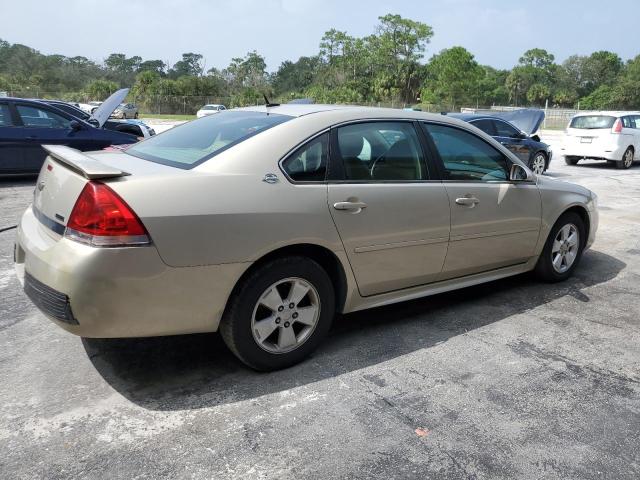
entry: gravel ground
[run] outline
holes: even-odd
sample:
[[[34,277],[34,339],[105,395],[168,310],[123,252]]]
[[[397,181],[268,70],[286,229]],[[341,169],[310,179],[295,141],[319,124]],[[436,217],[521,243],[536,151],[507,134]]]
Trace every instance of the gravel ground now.
[[[569,167],[556,157],[548,175],[586,185],[600,196],[601,222],[597,240],[570,281],[555,285],[540,284],[526,275],[416,301],[348,315],[338,320],[325,344],[304,364],[273,374],[260,374],[247,370],[229,354],[216,334],[125,340],[84,340],[67,334],[43,318],[23,295],[12,271],[13,231],[0,232],[0,478],[101,478],[120,479],[145,478],[310,478],[506,478],[615,479],[640,477],[640,236],[640,165],[623,172],[597,163]],[[14,224],[32,196],[33,180],[0,182],[0,228]],[[558,134],[544,136],[553,143]]]

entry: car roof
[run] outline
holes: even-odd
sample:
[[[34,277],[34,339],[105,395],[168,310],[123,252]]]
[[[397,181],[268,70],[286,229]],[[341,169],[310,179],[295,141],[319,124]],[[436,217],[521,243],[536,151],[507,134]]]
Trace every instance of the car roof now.
[[[629,115],[640,115],[640,111],[587,111],[578,113],[573,117],[586,116],[608,116],[619,117]]]
[[[468,122],[469,121],[482,119],[499,120],[504,122],[509,123],[509,122],[501,118],[487,114],[483,114],[461,113],[447,113],[446,115],[451,117],[460,119]]]
[[[371,107],[350,105],[326,104],[284,104],[276,106],[268,107],[264,105],[252,106],[239,108],[234,110],[259,112],[263,113],[267,112],[272,113],[296,117],[300,117],[325,112],[333,112],[337,114],[343,113],[345,117],[353,118],[360,115],[364,118],[374,118],[378,117],[385,118],[395,117],[400,118],[408,118],[438,120],[446,120],[447,116],[443,115],[413,110],[408,110],[378,107]],[[456,123],[450,121],[446,123]]]

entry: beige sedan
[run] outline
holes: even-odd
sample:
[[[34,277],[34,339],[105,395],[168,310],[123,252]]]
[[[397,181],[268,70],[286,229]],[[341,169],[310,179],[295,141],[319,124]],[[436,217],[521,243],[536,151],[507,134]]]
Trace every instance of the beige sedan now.
[[[220,331],[228,347],[246,364],[261,371],[291,366],[311,353],[325,336],[336,313],[346,313],[456,289],[534,270],[542,280],[554,282],[569,278],[594,239],[598,223],[595,194],[582,187],[537,176],[495,140],[469,124],[443,116],[399,110],[312,105],[287,105],[233,110],[198,119],[119,151],[87,153],[52,145],[37,182],[34,199],[19,223],[15,250],[16,268],[26,293],[50,320],[71,333],[87,337],[153,336]]]

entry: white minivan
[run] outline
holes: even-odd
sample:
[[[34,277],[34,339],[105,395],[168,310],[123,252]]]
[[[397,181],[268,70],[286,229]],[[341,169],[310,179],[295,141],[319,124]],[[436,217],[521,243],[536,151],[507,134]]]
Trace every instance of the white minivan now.
[[[586,159],[595,160],[605,160],[619,168],[624,169],[632,167],[634,159],[640,159],[640,112],[586,112],[574,116],[569,123],[561,150],[561,154],[565,157],[565,162],[569,165],[576,165],[578,161]]]

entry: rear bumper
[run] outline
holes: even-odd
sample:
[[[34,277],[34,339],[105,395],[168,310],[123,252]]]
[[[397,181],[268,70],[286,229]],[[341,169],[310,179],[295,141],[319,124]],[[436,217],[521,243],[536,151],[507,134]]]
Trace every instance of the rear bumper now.
[[[39,309],[52,321],[65,330],[84,337],[131,337],[167,335],[216,331],[228,298],[237,281],[249,265],[245,263],[195,267],[173,268],[165,265],[154,246],[125,248],[96,248],[80,244],[49,232],[35,217],[30,206],[24,214],[18,227],[15,248],[15,270],[28,295]]]
[[[616,160],[621,160],[626,149],[626,147],[615,145],[604,145],[576,144],[574,145],[564,145],[561,147],[560,154],[564,156],[572,156],[590,159]]]

